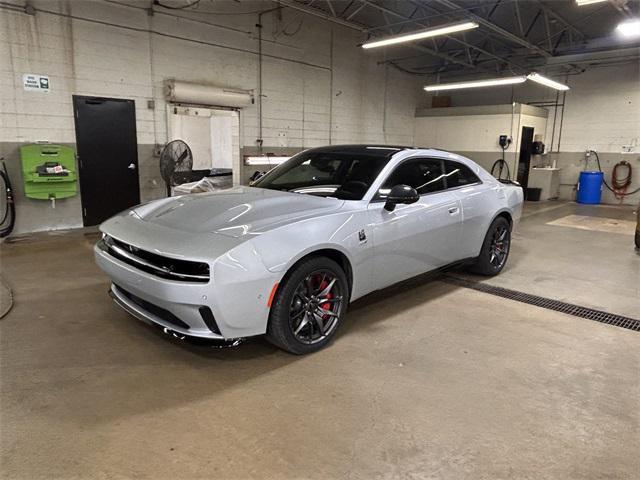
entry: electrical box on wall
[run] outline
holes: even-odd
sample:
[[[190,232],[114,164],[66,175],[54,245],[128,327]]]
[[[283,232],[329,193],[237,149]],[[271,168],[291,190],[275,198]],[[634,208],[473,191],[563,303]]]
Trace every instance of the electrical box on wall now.
[[[48,144],[23,145],[20,149],[25,196],[29,198],[45,200],[51,200],[71,197],[77,195],[77,181],[75,153],[72,148],[64,146]]]
[[[507,149],[512,142],[511,138],[509,136],[505,135],[500,135],[499,138],[499,144],[502,149]]]

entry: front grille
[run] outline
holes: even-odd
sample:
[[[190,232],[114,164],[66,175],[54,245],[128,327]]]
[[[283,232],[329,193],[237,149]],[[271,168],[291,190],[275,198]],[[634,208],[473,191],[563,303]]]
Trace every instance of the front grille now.
[[[175,326],[185,329],[190,329],[189,325],[181,320],[172,313],[139,297],[138,297],[116,285],[117,291],[126,297],[126,298],[146,311],[163,320]]]
[[[205,283],[209,281],[210,277],[209,264],[202,262],[180,260],[167,257],[143,250],[113,238],[105,234],[103,238],[98,244],[99,248],[122,261],[141,270],[159,277],[176,281]]]

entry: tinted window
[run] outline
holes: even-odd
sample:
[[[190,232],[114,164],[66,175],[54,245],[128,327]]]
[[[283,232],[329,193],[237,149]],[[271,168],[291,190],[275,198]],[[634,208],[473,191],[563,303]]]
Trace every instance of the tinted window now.
[[[371,185],[393,154],[397,152],[399,148],[369,147],[353,148],[346,147],[309,150],[296,155],[254,183],[255,187],[334,197],[349,200],[360,200],[368,190]]]
[[[447,188],[453,188],[476,183],[480,182],[479,178],[466,166],[457,162],[445,160],[445,171]]]
[[[379,192],[379,197],[384,198],[393,186],[401,184],[408,185],[416,189],[419,194],[429,193],[444,190],[445,186],[441,160],[433,159],[418,159],[407,161],[398,166],[387,179]]]

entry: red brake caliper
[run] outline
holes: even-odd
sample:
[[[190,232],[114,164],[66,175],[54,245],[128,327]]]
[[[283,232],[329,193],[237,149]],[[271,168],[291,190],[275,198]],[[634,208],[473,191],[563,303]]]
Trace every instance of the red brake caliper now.
[[[321,291],[325,289],[328,285],[328,282],[325,280],[323,280],[320,285],[319,290]],[[331,307],[329,302],[324,302],[321,306],[321,308],[326,310],[330,310]],[[326,295],[326,299],[332,299],[334,295],[330,292]]]

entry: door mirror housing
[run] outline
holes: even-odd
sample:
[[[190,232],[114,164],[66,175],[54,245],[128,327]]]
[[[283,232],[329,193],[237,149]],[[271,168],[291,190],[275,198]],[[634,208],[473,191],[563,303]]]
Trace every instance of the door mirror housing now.
[[[251,185],[267,173],[265,172],[256,170],[249,178],[249,185]]]
[[[393,187],[387,197],[384,208],[390,212],[394,211],[397,204],[411,204],[417,202],[420,197],[417,191],[408,185],[400,184]]]

